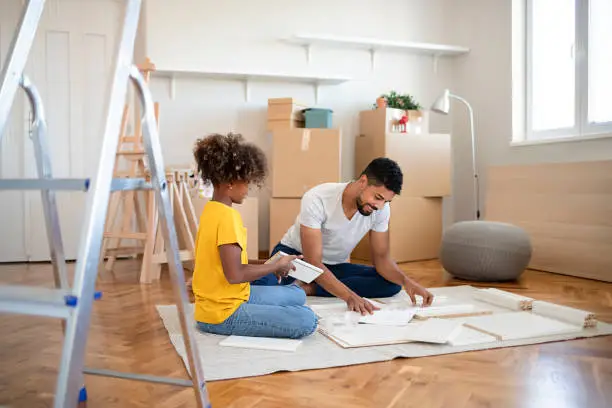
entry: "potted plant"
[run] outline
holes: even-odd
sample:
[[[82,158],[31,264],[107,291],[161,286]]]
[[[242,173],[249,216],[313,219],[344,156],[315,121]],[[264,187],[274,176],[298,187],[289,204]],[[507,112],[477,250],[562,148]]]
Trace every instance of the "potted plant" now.
[[[407,94],[399,94],[395,91],[391,91],[387,94],[382,94],[377,100],[377,106],[380,106],[381,102],[378,100],[384,100],[387,108],[392,108],[399,109],[407,111],[420,111],[422,107],[411,95]]]
[[[383,94],[378,97],[374,106],[375,109],[386,108],[398,109],[406,112],[403,118],[394,124],[400,132],[406,132],[409,125],[412,128],[411,133],[414,131],[419,134],[423,124],[423,117],[422,106],[416,101],[414,97],[408,94],[400,94],[395,91],[391,91],[387,94]]]

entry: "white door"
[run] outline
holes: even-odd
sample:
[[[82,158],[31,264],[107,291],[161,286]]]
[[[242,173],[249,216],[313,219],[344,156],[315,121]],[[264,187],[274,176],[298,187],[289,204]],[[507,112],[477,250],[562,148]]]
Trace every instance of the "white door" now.
[[[9,262],[17,262],[27,260],[25,225],[24,193],[17,191],[0,191],[0,261]],[[11,113],[11,117],[0,137],[0,178],[23,178],[23,164],[25,139],[24,135],[23,106],[24,99],[22,93],[18,91]],[[2,0],[0,16],[0,66],[3,66],[9,49],[14,31],[19,18],[22,5],[20,0]]]
[[[120,29],[124,3],[114,0],[48,0],[27,65],[26,72],[34,82],[42,96],[48,124],[48,134],[54,178],[84,178],[94,176],[97,168],[102,136],[103,120],[108,100],[109,81]],[[39,192],[26,192],[25,197],[24,223],[23,227],[27,259],[33,261],[50,260],[40,196]],[[58,192],[57,197],[66,259],[75,259],[77,255],[86,198],[84,192]],[[26,141],[24,148],[23,173],[25,177],[37,177],[32,144]],[[28,117],[30,107],[26,106],[23,117]],[[21,7],[21,1],[12,1]],[[26,124],[24,131],[29,132]]]

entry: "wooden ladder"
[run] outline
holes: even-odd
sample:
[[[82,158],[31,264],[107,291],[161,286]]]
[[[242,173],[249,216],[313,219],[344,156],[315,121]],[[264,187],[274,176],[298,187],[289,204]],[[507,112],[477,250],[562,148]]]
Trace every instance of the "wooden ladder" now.
[[[152,191],[139,192],[133,191],[116,191],[110,196],[108,213],[105,225],[104,241],[100,261],[106,260],[105,269],[112,273],[115,261],[119,257],[138,257],[142,254],[142,263],[140,273],[140,282],[145,283],[151,282],[156,230],[159,221],[156,209],[155,197]],[[113,177],[133,179],[140,178],[151,179],[145,160],[140,108],[139,104],[135,104],[134,127],[134,132],[131,136],[126,133],[130,114],[130,106],[126,102],[124,106]],[[147,58],[145,62],[137,66],[149,84],[151,71],[155,71],[155,65]],[[154,107],[154,114],[159,131],[159,103],[155,102]],[[135,240],[138,244],[134,245]]]

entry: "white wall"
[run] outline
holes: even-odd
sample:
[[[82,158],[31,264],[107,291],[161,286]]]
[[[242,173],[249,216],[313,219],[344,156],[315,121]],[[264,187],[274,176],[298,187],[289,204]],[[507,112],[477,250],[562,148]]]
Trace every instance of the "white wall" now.
[[[271,72],[334,74],[353,77],[357,80],[337,86],[322,87],[319,97],[319,105],[334,109],[334,125],[343,130],[343,178],[348,181],[353,175],[354,138],[358,132],[358,115],[360,110],[369,109],[379,94],[393,89],[413,94],[422,105],[428,107],[439,92],[450,85],[454,62],[441,60],[435,75],[431,58],[395,53],[377,53],[375,69],[371,72],[369,51],[363,50],[314,48],[310,67],[306,61],[306,53],[302,47],[287,44],[278,40],[299,33],[305,33],[368,37],[403,41],[447,42],[449,35],[448,23],[454,19],[445,0],[328,1],[268,0],[249,1],[235,0],[218,1],[204,0],[146,0],[145,39],[138,42],[146,51],[139,50],[137,55],[147,55],[160,68],[239,70]],[[237,131],[260,146],[269,154],[271,142],[266,130],[267,99],[274,97],[293,97],[308,104],[315,104],[312,86],[287,83],[253,83],[249,102],[245,102],[243,85],[239,82],[198,79],[176,79],[174,100],[170,98],[168,78],[156,78],[152,84],[155,99],[160,102],[160,128],[165,161],[172,164],[192,163],[191,149],[195,139],[211,132]],[[268,188],[260,192],[260,247],[266,250],[268,239]],[[433,131],[448,130],[449,120],[443,117],[433,117]],[[468,45],[453,40],[451,44]]]
[[[555,162],[567,162],[612,159],[612,139],[605,139],[517,146],[510,146],[513,132],[512,123],[512,10],[513,2],[523,0],[463,0],[449,2],[447,15],[452,18],[452,37],[456,42],[471,47],[470,57],[457,60],[453,74],[453,90],[471,103],[475,112],[476,134],[478,139],[479,163],[483,185],[481,189],[481,204],[485,205],[486,171],[487,166]],[[455,204],[454,209],[455,221],[471,218],[473,201],[467,192],[472,192],[471,159],[467,113],[461,105],[454,103],[452,117],[454,138]]]

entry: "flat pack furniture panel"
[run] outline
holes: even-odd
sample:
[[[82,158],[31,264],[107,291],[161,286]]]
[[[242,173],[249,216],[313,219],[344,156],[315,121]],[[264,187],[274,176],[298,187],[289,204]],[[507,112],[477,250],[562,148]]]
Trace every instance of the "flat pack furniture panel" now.
[[[508,222],[523,228],[530,234],[533,247],[533,254],[529,267],[533,269],[612,282],[612,160],[604,161],[566,163],[552,163],[529,165],[496,166],[488,169],[485,219],[492,221]]]

